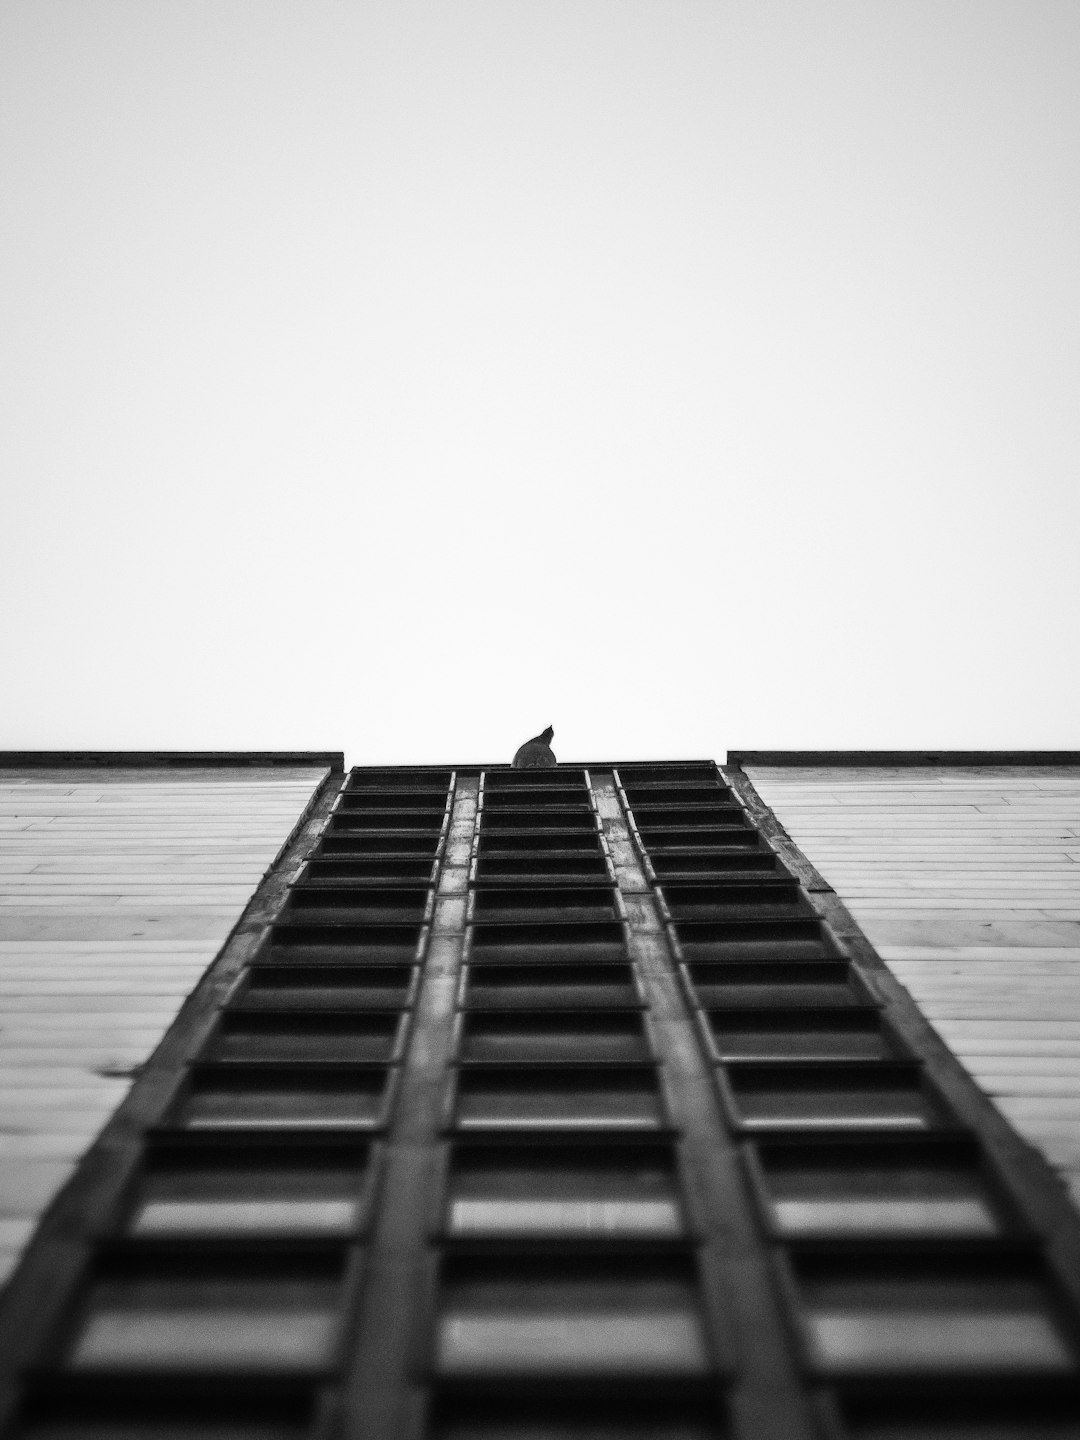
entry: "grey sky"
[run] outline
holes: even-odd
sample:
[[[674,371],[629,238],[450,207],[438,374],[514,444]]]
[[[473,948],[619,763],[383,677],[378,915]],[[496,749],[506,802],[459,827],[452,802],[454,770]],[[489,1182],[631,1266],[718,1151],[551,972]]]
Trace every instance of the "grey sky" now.
[[[560,757],[717,754],[730,746],[1075,746],[1080,359],[1080,7],[1072,0],[784,0],[439,0],[246,0],[9,0],[0,12],[0,344],[4,373],[0,744],[10,747],[346,747],[353,762],[502,758],[550,721]]]

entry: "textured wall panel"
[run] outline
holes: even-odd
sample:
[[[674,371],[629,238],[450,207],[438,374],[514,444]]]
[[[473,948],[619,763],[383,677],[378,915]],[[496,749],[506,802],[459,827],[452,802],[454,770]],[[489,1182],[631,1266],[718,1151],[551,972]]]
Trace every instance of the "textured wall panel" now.
[[[134,1070],[147,1058],[237,920],[253,891],[301,816],[326,770],[319,768],[210,768],[202,769],[0,769],[0,1279],[10,1271],[39,1215],[128,1090]]]
[[[1077,767],[817,768],[747,766],[747,774],[802,850],[845,901],[877,949],[975,1078],[1025,1137],[1057,1167],[1080,1202],[1080,771]]]

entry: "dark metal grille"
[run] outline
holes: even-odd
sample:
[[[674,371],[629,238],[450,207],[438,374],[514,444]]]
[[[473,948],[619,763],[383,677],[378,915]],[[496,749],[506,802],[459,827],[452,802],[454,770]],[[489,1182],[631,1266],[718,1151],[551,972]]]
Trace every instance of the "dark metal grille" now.
[[[911,1005],[891,991],[789,840],[779,840],[743,779],[702,762],[526,771],[353,770],[268,881],[264,897],[194,995],[196,1019],[183,1017],[78,1175],[61,1224],[31,1249],[41,1324],[26,1285],[0,1319],[8,1353],[6,1434],[22,1440],[909,1440],[1062,1440],[1080,1425],[1080,1310],[1065,1224],[1054,1223],[952,1063],[926,1048]]]
[[[302,1436],[330,1426],[336,1384],[347,1366],[352,1318],[365,1282],[371,1228],[411,1014],[425,955],[454,794],[452,773],[354,773],[307,846],[310,855],[276,905],[276,911],[161,1097],[124,1180],[107,1206],[94,1216],[69,1291],[22,1386],[21,1400],[9,1430],[25,1436]]]
[[[682,778],[678,767],[629,767],[617,771],[633,831],[660,901],[675,958],[711,1057],[725,1121],[738,1140],[764,1232],[772,1241],[775,1269],[803,1380],[823,1434],[849,1437],[1036,1436],[1077,1433],[1080,1343],[1073,1275],[1050,1262],[999,1163],[925,1062],[901,1000],[882,991],[820,914],[820,906],[761,835],[738,876],[727,870],[718,831],[695,845],[687,800],[718,815],[739,799],[717,772],[709,787]],[[1000,1396],[1004,1407],[996,1419],[988,1390]]]

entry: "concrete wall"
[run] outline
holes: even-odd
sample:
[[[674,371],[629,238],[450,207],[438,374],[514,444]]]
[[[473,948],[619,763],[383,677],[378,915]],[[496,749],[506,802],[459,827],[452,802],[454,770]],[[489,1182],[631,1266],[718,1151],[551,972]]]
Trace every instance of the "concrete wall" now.
[[[253,891],[301,816],[326,771],[320,767],[214,768],[197,769],[0,769],[0,1280],[10,1272],[37,1218],[130,1087],[133,1069],[148,1056],[236,922]]]
[[[845,901],[880,954],[968,1069],[1020,1132],[1054,1164],[1080,1203],[1080,767],[850,768],[746,767],[746,773],[798,845]]]

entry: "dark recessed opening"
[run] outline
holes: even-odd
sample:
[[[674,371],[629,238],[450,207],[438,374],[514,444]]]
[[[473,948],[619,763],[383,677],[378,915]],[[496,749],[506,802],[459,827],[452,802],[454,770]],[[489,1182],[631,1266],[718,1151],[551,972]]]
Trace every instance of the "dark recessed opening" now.
[[[846,1139],[797,1144],[761,1141],[752,1146],[762,1198],[773,1229],[787,1239],[972,1241],[989,1239],[1007,1233],[1011,1226],[1007,1213],[984,1169],[976,1145],[954,1136],[937,1140],[890,1135],[865,1141]]]
[[[977,1385],[969,1384],[943,1389],[940,1384],[928,1387],[924,1380],[913,1394],[910,1384],[898,1391],[877,1381],[871,1393],[849,1395],[840,1401],[844,1440],[1075,1440],[1080,1433],[1080,1393],[1048,1393],[1047,1380],[1025,1385],[1012,1376],[995,1384],[992,1377],[981,1377]]]
[[[760,920],[702,921],[683,919],[675,921],[674,928],[680,951],[684,959],[742,962],[764,961],[771,962],[836,959],[843,958],[819,921],[809,918],[781,919],[769,917]]]
[[[576,1009],[564,1011],[531,1011],[469,1012],[461,1016],[457,1056],[461,1062],[506,1063],[633,1063],[649,1061],[652,1057],[640,1011],[595,1011]]]
[[[434,861],[439,849],[442,834],[433,831],[430,835],[419,834],[405,835],[393,832],[374,831],[369,833],[346,833],[330,834],[321,839],[312,854],[319,858],[371,857],[383,858],[424,856]]]
[[[620,918],[616,888],[611,884],[602,886],[579,885],[574,887],[553,885],[532,887],[507,885],[499,886],[475,886],[471,895],[471,911],[475,918],[525,922],[549,917],[567,922],[578,920],[612,920]]]
[[[321,919],[347,922],[424,920],[433,902],[433,890],[429,887],[403,885],[359,887],[310,884],[292,889],[282,913],[284,919],[312,920]]]
[[[427,886],[434,881],[435,869],[433,860],[425,857],[389,856],[373,855],[361,858],[316,859],[306,863],[300,877],[300,885],[310,882],[335,882],[347,884],[353,882],[413,881]]]
[[[753,881],[734,879],[726,883],[700,884],[665,883],[661,887],[664,901],[671,916],[677,920],[698,920],[752,918],[759,915],[764,918],[796,916],[814,912],[795,879],[776,877]]]
[[[454,1113],[456,1123],[460,1128],[527,1131],[655,1129],[667,1124],[654,1067],[576,1067],[567,1065],[540,1067],[475,1067],[459,1071]]]
[[[564,830],[595,834],[597,829],[595,816],[589,806],[584,803],[579,806],[568,806],[549,810],[521,807],[510,809],[484,809],[481,814],[481,830],[489,834],[511,831]]]
[[[396,1012],[371,1012],[356,1014],[294,1011],[287,1013],[227,1011],[222,1015],[202,1054],[210,1061],[298,1063],[331,1061],[353,1063],[388,1062],[395,1058],[402,1038],[404,1017]]]
[[[413,964],[419,959],[425,932],[423,925],[287,924],[276,921],[271,930],[270,943],[255,957],[254,967],[264,964]]]
[[[564,830],[486,833],[482,829],[478,841],[477,854],[482,859],[488,856],[511,856],[515,854],[537,854],[603,856],[599,833],[593,826],[573,831]]]
[[[554,922],[546,924],[509,924],[486,922],[473,924],[468,931],[467,958],[471,965],[484,965],[489,963],[543,965],[571,963],[576,964],[623,961],[626,957],[625,935],[621,924],[600,922],[573,924]]]
[[[277,1065],[252,1063],[248,1064],[201,1064],[194,1068],[171,1110],[170,1122],[192,1130],[219,1130],[227,1128],[271,1129],[374,1128],[385,1121],[390,1071],[384,1066],[347,1066],[319,1068],[305,1064]]]
[[[673,1147],[667,1144],[614,1142],[596,1137],[586,1144],[538,1142],[530,1144],[454,1144],[449,1178],[444,1225],[449,1238],[478,1240],[521,1239],[569,1241],[614,1239],[669,1240],[684,1235],[685,1226]]]
[[[403,1007],[411,1002],[418,972],[415,967],[386,965],[376,966],[347,965],[337,966],[265,966],[250,968],[240,989],[230,1004],[230,1009],[278,1011],[322,1009],[340,1011]]]
[[[814,1010],[808,1007],[795,1009],[711,1010],[706,1017],[715,1057],[720,1060],[880,1060],[902,1058],[904,1053],[890,1031],[884,1026],[879,1012],[874,1008]]]
[[[441,1271],[434,1342],[434,1368],[442,1377],[541,1377],[557,1384],[562,1377],[624,1377],[633,1382],[650,1376],[701,1378],[713,1368],[699,1300],[696,1269],[689,1255],[654,1256],[623,1252],[615,1255],[514,1257],[463,1254],[445,1257]]]
[[[712,762],[631,763],[617,765],[616,775],[623,786],[642,784],[673,784],[686,783],[695,784],[722,783],[718,770]]]
[[[551,882],[574,883],[581,880],[611,881],[604,855],[598,849],[596,853],[522,852],[510,855],[481,854],[477,860],[476,877],[479,882],[504,881],[520,884]]]
[[[898,1063],[774,1065],[747,1063],[732,1064],[720,1072],[736,1121],[752,1130],[870,1130],[914,1132],[940,1125],[943,1114],[923,1082],[919,1065]]]
[[[543,1008],[610,1006],[632,1006],[640,1002],[630,964],[554,965],[507,965],[489,964],[467,967],[464,1000],[466,1007],[474,1009]]]
[[[371,790],[441,790],[444,796],[449,787],[454,772],[448,770],[429,770],[405,767],[365,767],[351,770],[345,787],[347,792]]]
[[[124,1233],[142,1240],[209,1240],[345,1238],[354,1235],[365,1222],[372,1189],[371,1149],[367,1143],[331,1146],[306,1143],[290,1145],[260,1143],[249,1138],[229,1145],[198,1143],[152,1145],[125,1204]]]
[[[496,790],[529,792],[534,789],[556,788],[570,792],[586,790],[585,771],[581,768],[559,766],[554,769],[547,768],[534,770],[488,769],[484,771],[484,792]]]
[[[742,852],[719,849],[692,853],[663,853],[650,856],[650,862],[657,877],[662,882],[674,882],[699,883],[711,879],[726,881],[746,876],[759,876],[763,878],[787,876],[787,872],[777,856],[766,850]]]
[[[703,826],[699,827],[679,827],[641,832],[643,844],[650,857],[654,859],[657,855],[707,849],[719,849],[733,851],[760,851],[763,845],[757,831],[742,827]]]
[[[135,1373],[208,1374],[326,1372],[336,1358],[345,1249],[268,1253],[264,1247],[198,1254],[188,1247],[172,1252],[139,1247],[100,1259],[76,1308],[65,1350],[65,1369],[77,1374]]]
[[[396,834],[439,836],[442,830],[443,814],[439,813],[426,814],[382,809],[359,810],[341,809],[332,813],[328,820],[327,833],[331,835],[354,832],[378,832],[390,838]],[[393,848],[391,839],[386,848]]]
[[[337,813],[370,812],[391,812],[411,817],[428,816],[441,821],[447,805],[447,793],[445,788],[427,791],[411,788],[393,790],[385,789],[376,790],[360,789],[343,791],[338,799]]]
[[[773,1007],[787,1010],[804,1007],[828,1008],[866,1006],[872,1002],[869,993],[850,966],[841,962],[822,963],[804,961],[791,964],[747,964],[691,962],[686,969],[698,1002],[705,1008],[726,1010],[738,1007]]]
[[[644,806],[662,806],[733,805],[737,804],[728,788],[717,783],[705,784],[690,781],[679,784],[652,784],[630,783],[624,784],[624,792],[631,807]]]
[[[1077,1337],[1065,1319],[1043,1263],[1036,1255],[984,1248],[954,1253],[944,1248],[873,1254],[864,1247],[861,1253],[796,1252],[790,1260],[801,1304],[801,1323],[809,1361],[816,1369],[835,1376],[909,1375],[1042,1376],[1049,1378],[1077,1377]]]
[[[533,784],[524,789],[486,788],[483,795],[483,815],[508,810],[519,810],[531,813],[553,809],[570,813],[575,813],[592,810],[587,790],[570,790],[565,787],[550,787]]]
[[[631,807],[634,821],[643,838],[647,839],[655,830],[719,827],[748,828],[750,823],[741,807],[733,803],[728,805],[714,804],[666,806],[642,804]]]
[[[189,1382],[174,1381],[171,1385],[158,1376],[151,1387],[127,1384],[121,1392],[112,1383],[79,1385],[53,1377],[41,1390],[32,1389],[11,1433],[19,1440],[145,1440],[152,1435],[157,1440],[302,1440],[310,1434],[315,1412],[315,1388],[285,1390],[267,1385],[268,1377],[260,1377],[258,1391],[230,1386],[192,1394]]]
[[[535,1389],[516,1379],[512,1394],[491,1394],[489,1381],[484,1395],[451,1393],[441,1395],[435,1404],[431,1432],[434,1440],[728,1440],[730,1434],[717,1401],[688,1394],[685,1379],[672,1394],[666,1394],[654,1375],[648,1377],[644,1388],[634,1385],[628,1395],[628,1382],[621,1380],[611,1392],[591,1379],[582,1393],[553,1395],[549,1383]],[[566,1380],[559,1387],[565,1392]]]

